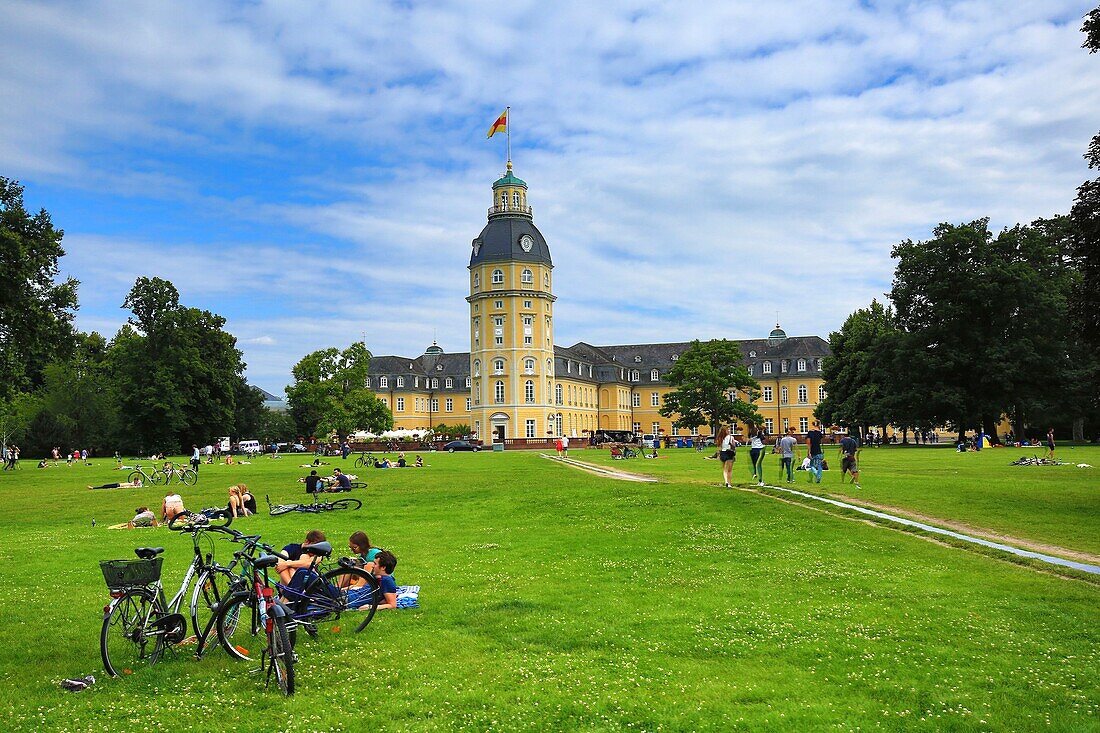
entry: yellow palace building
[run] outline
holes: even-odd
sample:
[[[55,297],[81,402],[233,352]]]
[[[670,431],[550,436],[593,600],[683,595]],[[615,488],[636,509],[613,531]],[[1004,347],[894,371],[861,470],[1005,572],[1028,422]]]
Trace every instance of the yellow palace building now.
[[[534,224],[525,182],[514,175],[511,160],[504,175],[493,184],[493,200],[486,226],[473,241],[469,269],[469,353],[447,353],[435,343],[418,357],[378,356],[372,358],[368,385],[393,412],[396,428],[426,431],[437,424],[467,424],[482,441],[523,443],[523,439],[543,439],[550,434],[583,437],[598,429],[622,430],[671,436],[697,434],[696,430],[679,430],[657,412],[670,388],[666,373],[691,342],[598,346],[581,342],[568,347],[554,345],[553,265],[547,241]],[[808,431],[814,407],[825,396],[820,363],[829,352],[827,341],[817,336],[788,337],[778,324],[767,338],[739,341],[747,368],[762,387],[758,406],[769,434],[792,427],[800,434]]]

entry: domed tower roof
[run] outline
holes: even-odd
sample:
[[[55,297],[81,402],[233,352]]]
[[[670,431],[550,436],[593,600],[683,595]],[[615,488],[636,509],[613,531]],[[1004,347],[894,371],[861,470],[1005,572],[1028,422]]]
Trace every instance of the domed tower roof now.
[[[552,261],[546,240],[534,224],[531,207],[527,205],[527,184],[513,174],[511,161],[507,161],[506,173],[493,183],[493,206],[488,209],[488,223],[479,235],[473,240],[470,267],[483,263],[498,261],[517,261],[547,264],[552,267]]]
[[[431,346],[427,347],[424,353],[426,355],[440,355],[444,353],[444,351],[434,340]]]
[[[787,335],[778,322],[777,322],[776,326],[770,333],[768,337],[768,342],[769,346],[775,346],[781,343],[787,339]]]

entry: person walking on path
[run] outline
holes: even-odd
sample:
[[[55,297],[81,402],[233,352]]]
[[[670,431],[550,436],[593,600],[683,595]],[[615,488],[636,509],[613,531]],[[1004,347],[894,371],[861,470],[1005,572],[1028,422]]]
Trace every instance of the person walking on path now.
[[[762,473],[762,468],[765,452],[764,440],[765,434],[762,428],[754,426],[750,434],[750,459],[752,464],[753,478],[759,487],[764,485]]]
[[[1048,453],[1046,458],[1053,461],[1055,457],[1055,440],[1053,427],[1048,429],[1047,438]]]
[[[842,471],[841,476],[841,483],[844,484],[844,477],[845,473],[850,473],[852,485],[857,489],[861,488],[859,481],[859,469],[857,459],[859,447],[858,441],[849,435],[847,435],[840,442],[840,446],[839,450],[841,458]]]
[[[815,420],[811,430],[806,433],[806,441],[810,463],[810,469],[808,473],[808,477],[811,482],[821,483],[823,466],[822,465],[824,456],[822,448],[822,433],[820,429],[820,422]]]
[[[731,482],[733,466],[736,456],[736,441],[732,433],[723,425],[718,434],[716,441],[719,447],[719,459],[722,463],[722,469],[725,488],[732,488]]]
[[[562,446],[562,453],[563,457],[568,458],[569,440],[568,436],[563,435],[561,440]]]
[[[781,466],[786,472],[786,483],[793,483],[793,461],[797,444],[797,440],[794,436],[794,427],[789,427],[786,435],[781,438],[778,443],[778,447],[781,457]]]

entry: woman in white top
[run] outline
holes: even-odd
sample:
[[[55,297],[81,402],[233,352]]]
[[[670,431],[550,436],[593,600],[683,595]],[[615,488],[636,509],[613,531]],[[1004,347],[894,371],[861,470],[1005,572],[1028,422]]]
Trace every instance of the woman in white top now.
[[[731,488],[732,472],[733,466],[736,456],[736,441],[732,433],[724,426],[720,430],[717,437],[717,443],[719,447],[719,458],[722,463],[722,468],[724,480],[724,484],[726,488]]]
[[[171,521],[175,516],[184,512],[184,504],[181,495],[173,492],[165,496],[162,507],[162,517],[165,522]]]
[[[752,463],[753,475],[753,480],[757,481],[759,486],[763,486],[762,468],[765,452],[764,438],[767,436],[762,428],[752,426],[750,434],[750,458]]]

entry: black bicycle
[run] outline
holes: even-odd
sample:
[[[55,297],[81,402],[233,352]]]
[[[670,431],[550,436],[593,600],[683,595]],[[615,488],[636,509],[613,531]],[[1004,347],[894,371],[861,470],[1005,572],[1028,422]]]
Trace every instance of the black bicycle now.
[[[373,454],[364,451],[357,457],[354,463],[355,467],[359,468],[368,467],[373,467],[376,462],[376,460]]]
[[[314,493],[312,503],[306,504],[299,503],[277,504],[271,504],[269,496],[265,495],[265,499],[269,506],[269,514],[274,517],[292,512],[311,513],[318,513],[326,511],[351,510],[359,510],[363,504],[360,500],[352,498],[338,499],[331,501],[320,501],[318,495]]]

